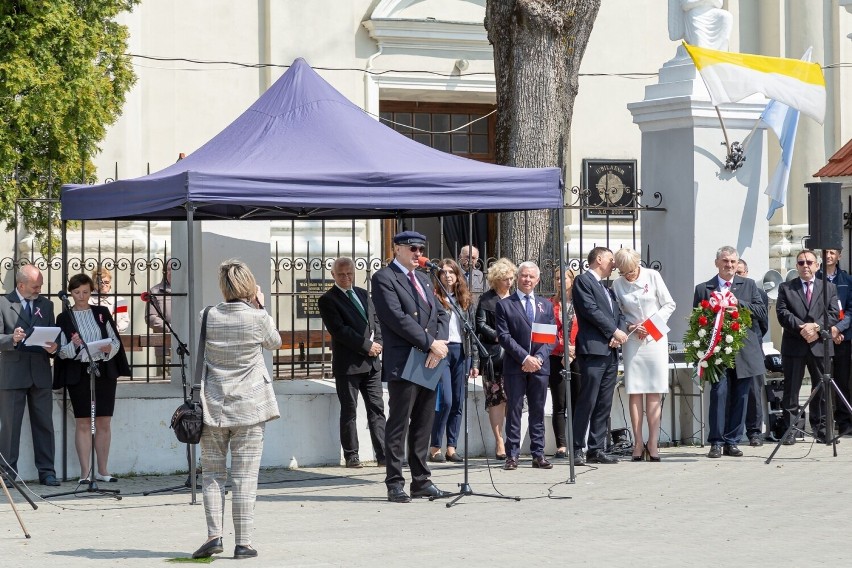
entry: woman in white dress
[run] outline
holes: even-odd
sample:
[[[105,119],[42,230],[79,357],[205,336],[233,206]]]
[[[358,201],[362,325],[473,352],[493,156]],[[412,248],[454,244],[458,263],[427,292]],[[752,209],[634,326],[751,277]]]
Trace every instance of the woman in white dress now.
[[[118,333],[124,333],[129,327],[130,321],[128,311],[128,305],[126,299],[121,296],[116,296],[111,293],[112,274],[107,268],[98,268],[92,272],[92,280],[95,281],[97,293],[93,293],[89,301],[90,305],[99,305],[107,307],[114,320]]]
[[[659,462],[658,441],[662,407],[662,394],[668,391],[668,339],[665,334],[658,340],[649,337],[648,330],[641,324],[657,313],[665,323],[675,310],[676,305],[659,272],[640,266],[641,258],[637,251],[625,247],[615,253],[615,262],[621,276],[613,283],[612,288],[628,323],[629,339],[623,346],[625,386],[629,397],[629,408],[634,437],[633,461],[643,461],[646,452],[650,461]],[[648,444],[642,445],[642,426],[643,406],[648,426]]]

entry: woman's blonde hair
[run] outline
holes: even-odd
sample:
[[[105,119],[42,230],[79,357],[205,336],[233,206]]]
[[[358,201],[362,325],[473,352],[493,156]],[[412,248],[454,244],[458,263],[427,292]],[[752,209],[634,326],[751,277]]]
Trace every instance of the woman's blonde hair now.
[[[96,290],[100,288],[100,284],[103,279],[108,278],[112,281],[112,276],[110,270],[106,268],[101,267],[92,271],[91,277],[97,286]]]
[[[245,263],[237,259],[230,259],[220,263],[219,274],[219,286],[224,299],[227,301],[238,300],[252,301],[256,297],[257,291],[256,281],[251,271]]]
[[[499,259],[489,267],[487,274],[487,280],[490,286],[493,288],[493,282],[515,277],[518,268],[507,258],[504,257]]]
[[[641,255],[633,249],[629,248],[620,248],[614,255],[615,264],[620,274],[630,273],[631,272],[641,265]]]

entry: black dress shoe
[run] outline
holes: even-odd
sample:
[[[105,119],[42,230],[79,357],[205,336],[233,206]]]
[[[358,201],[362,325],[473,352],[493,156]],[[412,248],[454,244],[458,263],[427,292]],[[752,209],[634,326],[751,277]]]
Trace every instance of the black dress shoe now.
[[[39,481],[41,484],[47,486],[53,486],[55,487],[60,486],[60,483],[54,475],[48,475]]]
[[[449,462],[459,463],[463,463],[464,460],[462,456],[460,456],[458,452],[454,452],[453,454],[447,454],[446,457],[446,461]]]
[[[715,443],[712,444],[707,456],[709,458],[720,458],[722,454],[722,449],[720,444]]]
[[[495,454],[495,459],[499,461],[503,461],[507,459],[507,455],[504,453],[502,454]]]
[[[598,450],[590,453],[586,458],[586,463],[609,464],[614,464],[618,463],[618,459],[607,455],[602,450]]]
[[[763,445],[763,441],[759,435],[754,435],[749,438],[749,445],[752,447],[759,447]]]
[[[409,503],[411,499],[401,487],[394,487],[387,490],[387,498],[389,502],[398,503]]]
[[[796,443],[795,436],[791,434],[791,435],[787,436],[783,441],[783,445],[793,445]]]
[[[725,444],[723,449],[723,453],[725,456],[736,457],[742,457],[743,453],[736,444]]]
[[[346,468],[362,468],[363,466],[358,455],[353,455],[346,459]]]
[[[574,464],[580,466],[586,465],[586,461],[585,456],[582,450],[578,450],[574,452]]]
[[[191,555],[193,559],[206,558],[219,553],[223,553],[222,538],[218,537],[205,543]]]
[[[257,550],[248,545],[245,546],[241,545],[237,545],[234,550],[234,558],[237,559],[253,558],[258,556]]]
[[[503,467],[504,470],[516,470],[518,467],[518,460],[515,458],[507,458]]]
[[[386,465],[386,459],[382,458],[377,460],[377,467],[385,467]]]
[[[553,465],[543,456],[537,456],[539,457],[534,456],[532,460],[532,468],[548,469],[552,469]]]
[[[567,457],[567,452],[564,450],[560,450],[556,451],[553,457],[555,459],[566,459]]]
[[[446,496],[448,493],[439,489],[433,484],[425,487],[418,490],[412,490],[411,494],[413,498],[436,498]]]

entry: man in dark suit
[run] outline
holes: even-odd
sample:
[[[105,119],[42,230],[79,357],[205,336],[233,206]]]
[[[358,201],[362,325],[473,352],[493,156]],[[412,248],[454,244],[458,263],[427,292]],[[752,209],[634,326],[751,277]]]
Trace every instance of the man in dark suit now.
[[[828,323],[829,329],[838,323],[839,307],[835,285],[827,282],[827,289],[823,290],[823,283],[814,277],[818,265],[815,253],[809,249],[798,253],[796,268],[800,277],[781,284],[776,305],[777,318],[783,329],[781,351],[784,376],[784,390],[782,404],[785,411],[786,427],[790,426],[792,417],[799,410],[799,394],[806,366],[810,374],[812,391],[818,385],[824,371],[823,358],[825,354],[821,334],[825,313],[825,293],[828,297]],[[819,397],[812,399],[809,409],[809,419],[814,436],[821,442],[826,440],[825,408],[822,397],[831,396],[831,390],[824,388]],[[795,437],[791,434],[782,443],[789,445],[795,443]],[[829,356],[833,354],[834,342],[828,341]]]
[[[852,277],[839,267],[842,249],[827,249],[825,253],[826,259],[825,266],[818,270],[815,276],[817,280],[822,281],[822,270],[825,270],[827,281],[835,285],[840,306],[843,310],[843,318],[830,330],[834,344],[834,356],[832,360],[832,377],[846,400],[852,404],[852,328]],[[847,435],[852,434],[852,414],[844,403],[836,396],[835,417],[838,435]]]
[[[17,474],[20,439],[24,409],[28,405],[35,461],[41,485],[58,486],[54,466],[54,453],[55,447],[52,414],[52,376],[49,357],[59,347],[55,342],[44,346],[26,346],[23,342],[36,326],[43,327],[55,326],[52,301],[40,295],[44,277],[34,265],[25,265],[16,273],[16,289],[5,296],[0,296],[0,314],[3,324],[3,329],[0,335],[0,452],[8,464],[0,463],[13,479]]]
[[[448,354],[449,315],[436,300],[428,276],[416,272],[419,258],[426,253],[426,237],[415,231],[404,231],[394,236],[394,260],[372,276],[372,298],[381,327],[383,342],[382,380],[386,382],[389,396],[389,408],[385,439],[387,496],[390,502],[405,503],[411,501],[404,489],[405,479],[402,472],[402,462],[405,451],[405,437],[408,430],[407,455],[412,477],[410,488],[413,497],[430,497],[446,495],[430,480],[431,472],[426,462],[435,410],[436,392],[405,379],[401,375],[412,348],[427,353],[426,364],[427,368],[435,368]]]
[[[750,309],[752,322],[742,349],[736,355],[734,368],[726,370],[725,375],[711,385],[709,413],[709,441],[711,445],[708,457],[719,458],[723,455],[738,457],[744,455],[737,445],[744,432],[749,392],[756,376],[765,373],[759,322],[767,317],[767,309],[754,281],[735,275],[740,255],[734,247],[724,246],[717,251],[715,263],[719,273],[706,282],[697,285],[694,294],[693,307],[697,306],[704,300],[709,300],[714,292],[731,292],[737,300],[738,304]]]
[[[762,435],[763,431],[763,394],[765,383],[765,374],[761,373],[753,378],[749,391],[747,404],[746,419],[746,433],[751,447],[758,447],[763,445]],[[759,331],[761,339],[767,335],[769,329],[768,312],[769,301],[768,295],[763,289],[761,284],[755,282],[759,293],[767,310],[767,317],[758,320]],[[736,275],[748,279],[749,272],[747,262],[740,257],[737,264]]]
[[[607,422],[610,415],[614,389],[617,381],[618,359],[617,350],[627,339],[627,323],[610,289],[602,281],[610,276],[615,265],[613,251],[604,247],[596,247],[588,255],[589,269],[575,279],[572,296],[578,329],[575,348],[583,382],[579,395],[573,420],[574,462],[581,466],[588,462],[607,464],[617,463],[617,459],[605,454],[604,449],[607,433]],[[588,453],[584,456],[582,449],[588,433]]]
[[[332,338],[332,371],[335,377],[336,389],[341,406],[340,417],[340,437],[347,468],[361,468],[356,421],[358,392],[365,401],[369,429],[375,456],[379,466],[385,466],[385,419],[381,380],[381,362],[378,357],[382,350],[382,336],[374,308],[366,290],[353,286],[355,276],[354,263],[350,257],[340,257],[334,261],[331,273],[336,284],[318,299],[318,307],[325,326]]]
[[[496,307],[496,329],[499,343],[504,348],[503,371],[504,386],[507,398],[506,431],[506,446],[507,458],[503,469],[517,470],[519,459],[521,424],[524,396],[528,399],[530,448],[532,456],[532,468],[550,469],[553,465],[544,457],[544,406],[549,385],[550,365],[550,353],[554,347],[553,343],[532,342],[532,324],[537,323],[555,325],[553,306],[550,301],[540,296],[536,297],[534,290],[540,279],[540,271],[536,263],[527,261],[518,266],[516,293],[499,301]]]

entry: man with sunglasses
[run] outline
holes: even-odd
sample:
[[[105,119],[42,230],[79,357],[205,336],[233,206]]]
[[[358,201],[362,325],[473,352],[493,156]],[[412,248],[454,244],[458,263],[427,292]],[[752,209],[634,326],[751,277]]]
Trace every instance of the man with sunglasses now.
[[[748,397],[753,378],[766,372],[758,322],[767,317],[767,308],[754,281],[736,274],[739,257],[738,251],[732,246],[723,246],[717,251],[715,262],[718,273],[708,281],[697,285],[694,294],[693,307],[697,306],[704,300],[709,300],[714,292],[731,292],[735,297],[739,305],[748,308],[752,315],[752,323],[743,346],[736,356],[734,368],[726,370],[725,375],[711,385],[709,415],[709,442],[711,446],[708,458],[719,458],[723,455],[741,458],[743,453],[737,446],[744,432]]]
[[[825,293],[828,297],[828,329],[838,324],[839,308],[836,287],[830,282],[824,291],[822,282],[814,277],[818,266],[816,254],[809,250],[804,250],[797,255],[796,269],[799,277],[780,285],[776,305],[776,313],[783,330],[781,352],[784,377],[784,390],[782,402],[786,424],[789,429],[793,416],[799,410],[799,395],[805,368],[810,372],[812,390],[816,387],[823,372],[824,343],[820,332],[829,333],[821,328],[825,319]],[[809,409],[809,420],[813,434],[819,442],[826,442],[825,406],[822,400],[824,396],[831,396],[831,391],[824,389],[820,396],[811,401]],[[786,445],[795,444],[795,438],[792,433],[782,442]],[[833,341],[827,341],[829,356],[833,355]]]
[[[409,503],[411,498],[405,491],[402,464],[406,449],[412,478],[410,486],[412,497],[439,497],[445,494],[432,483],[430,470],[426,461],[435,412],[436,392],[403,378],[402,372],[413,347],[427,354],[426,366],[433,369],[448,354],[449,315],[435,297],[428,277],[416,271],[420,257],[425,255],[427,237],[415,231],[404,231],[393,236],[394,260],[372,276],[372,299],[381,328],[383,343],[382,380],[388,384],[389,409],[385,433],[386,481],[388,502]]]

